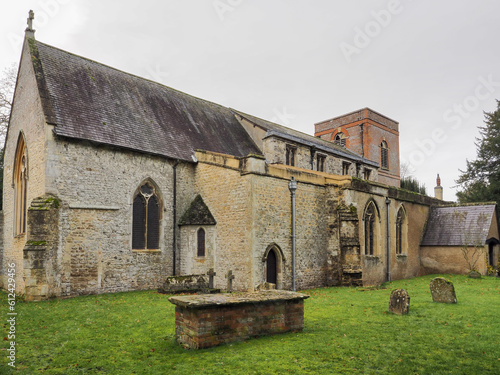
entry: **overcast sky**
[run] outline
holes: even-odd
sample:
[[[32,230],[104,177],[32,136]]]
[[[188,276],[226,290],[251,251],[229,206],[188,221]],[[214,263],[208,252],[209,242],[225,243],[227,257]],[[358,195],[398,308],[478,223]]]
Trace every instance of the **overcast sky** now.
[[[496,109],[496,99],[500,99],[500,0],[463,1],[391,0],[378,1],[328,0],[164,0],[160,1],[50,0],[3,0],[0,6],[0,69],[18,63],[29,9],[35,10],[34,28],[37,40],[131,73],[154,80],[187,93],[273,121],[310,134],[314,134],[314,123],[366,107],[373,109],[399,122],[401,160],[410,164],[411,174],[426,185],[428,194],[433,195],[436,173],[440,174],[446,200],[455,200],[455,181],[468,160],[476,157],[475,138],[484,119],[483,111],[490,112]]]

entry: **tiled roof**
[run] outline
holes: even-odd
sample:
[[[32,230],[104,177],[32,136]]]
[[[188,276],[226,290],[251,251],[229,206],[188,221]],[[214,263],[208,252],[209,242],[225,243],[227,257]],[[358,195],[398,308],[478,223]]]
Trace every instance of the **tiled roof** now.
[[[435,207],[431,208],[425,233],[421,245],[424,246],[456,246],[484,244],[487,238],[492,221],[496,206],[492,204],[484,205],[459,206],[443,207]]]
[[[310,147],[314,147],[318,149],[349,160],[358,161],[377,168],[380,164],[369,160],[341,146],[329,141],[324,140],[278,124],[232,109],[235,113],[261,128],[266,130],[266,137],[275,136],[295,142],[303,144]]]
[[[251,154],[263,155],[230,109],[186,94],[162,85],[115,69],[44,44],[33,39],[29,40],[34,68],[47,122],[55,124],[54,133],[60,136],[90,141],[192,162],[196,149],[221,153],[242,157]]]
[[[215,225],[216,221],[213,216],[209,209],[204,202],[201,195],[197,195],[191,204],[183,215],[179,221],[179,226],[186,225]]]

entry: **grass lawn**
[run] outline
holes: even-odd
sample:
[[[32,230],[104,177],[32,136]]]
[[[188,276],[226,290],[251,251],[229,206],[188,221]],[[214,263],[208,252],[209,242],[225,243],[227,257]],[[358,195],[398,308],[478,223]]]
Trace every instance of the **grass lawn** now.
[[[5,338],[1,346],[0,374],[226,374],[349,374],[353,373],[386,374],[500,374],[500,278],[471,279],[464,276],[444,275],[455,284],[458,304],[433,304],[429,290],[429,281],[435,276],[428,276],[388,283],[378,289],[364,288],[322,288],[303,291],[311,296],[305,303],[305,327],[303,332],[264,337],[202,350],[185,350],[175,343],[174,306],[167,301],[168,296],[149,291],[87,296],[69,299],[30,303],[16,302],[16,369],[10,369],[6,355],[9,345]],[[411,298],[410,313],[406,316],[387,314],[390,292],[396,288],[406,288]],[[7,336],[7,294],[0,293],[0,310],[4,329],[2,337]]]

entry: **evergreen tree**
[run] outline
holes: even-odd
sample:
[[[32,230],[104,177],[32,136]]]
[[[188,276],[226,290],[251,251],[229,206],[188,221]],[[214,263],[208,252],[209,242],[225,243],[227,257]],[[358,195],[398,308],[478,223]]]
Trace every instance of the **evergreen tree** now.
[[[400,187],[403,189],[415,192],[420,194],[427,195],[425,185],[421,183],[415,178],[411,176],[402,176],[400,182]]]
[[[460,203],[475,202],[495,201],[500,205],[500,101],[497,100],[497,108],[494,112],[490,113],[485,112],[485,125],[480,127],[480,138],[476,138],[477,156],[476,160],[471,161],[467,160],[467,166],[465,171],[461,171],[460,178],[456,181],[461,189],[457,194],[458,199]]]

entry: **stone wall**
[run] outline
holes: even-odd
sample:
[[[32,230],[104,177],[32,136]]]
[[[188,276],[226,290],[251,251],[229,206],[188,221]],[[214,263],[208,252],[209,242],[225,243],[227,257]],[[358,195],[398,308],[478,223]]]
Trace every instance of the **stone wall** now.
[[[421,250],[422,274],[448,273],[457,274],[467,274],[470,270],[467,262],[460,246],[423,246]],[[477,261],[475,268],[477,271],[484,275],[487,273],[487,267],[488,245],[479,250]],[[469,260],[474,251],[474,247],[469,247]]]
[[[45,165],[46,157],[45,148],[47,128],[45,124],[45,118],[42,110],[41,103],[28,46],[25,42],[23,49],[9,127],[6,139],[4,159],[3,196],[4,226],[4,252],[3,263],[16,263],[16,293],[24,294],[24,282],[22,269],[23,261],[23,249],[31,228],[27,226],[27,233],[23,235],[16,235],[14,225],[14,206],[15,198],[14,183],[14,168],[15,156],[19,137],[23,134],[25,138],[28,159],[27,172],[28,179],[27,184],[27,206],[29,207],[32,200],[45,194],[45,180],[46,170]]]
[[[253,290],[251,247],[252,235],[252,219],[251,210],[252,202],[250,177],[243,175],[240,166],[240,160],[231,156],[205,152],[196,152],[198,163],[196,170],[195,186],[196,194],[200,194],[209,209],[217,222],[214,260],[213,265],[206,264],[202,268],[198,267],[200,273],[206,273],[212,267],[216,273],[215,282],[215,288],[226,289],[227,283],[225,276],[230,269],[233,273],[234,277],[233,287],[238,290]],[[184,239],[182,250],[183,254],[187,251]]]
[[[3,211],[0,211],[0,288],[3,288],[3,279],[2,275],[4,274],[3,268],[4,264],[3,265],[4,249],[4,240],[3,242],[4,235],[3,231],[4,221],[4,216]]]
[[[28,239],[23,251],[23,262],[25,286],[25,299],[28,301],[36,301],[60,296],[61,292],[60,273],[58,261],[59,225],[59,215],[60,201],[55,197],[47,195],[33,199],[28,211],[28,225],[31,229],[28,235]]]
[[[179,244],[179,248],[183,251],[179,251],[180,271],[180,275],[202,274],[206,274],[211,268],[215,268],[217,253],[216,248],[217,235],[216,227],[212,225],[187,225],[180,228]],[[205,230],[205,256],[201,257],[197,256],[198,236],[198,232],[201,227]]]
[[[73,295],[159,288],[165,277],[173,274],[173,261],[174,253],[173,232],[179,238],[179,230],[173,218],[173,178],[175,161],[159,157],[76,141],[51,137],[48,143],[50,158],[48,165],[50,173],[47,183],[47,191],[56,192],[61,202],[60,222],[61,250],[59,257],[62,295]],[[132,205],[134,193],[146,181],[151,181],[161,202],[160,237],[159,248],[152,250],[132,250]],[[176,214],[177,220],[193,198],[193,168],[191,164],[182,163],[176,166],[177,186]],[[177,271],[181,263],[177,263]]]
[[[253,175],[252,182],[253,210],[253,241],[254,287],[265,281],[265,263],[263,257],[266,250],[270,245],[276,244],[283,254],[283,258],[278,266],[278,288],[291,289],[292,284],[291,213],[291,197],[288,184],[292,175],[299,183],[295,194],[296,212],[296,284],[298,289],[302,289],[325,284],[326,280],[327,250],[327,224],[324,218],[326,213],[325,200],[325,186],[308,183],[309,172],[290,169],[285,177]]]

